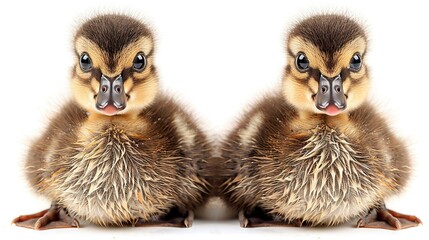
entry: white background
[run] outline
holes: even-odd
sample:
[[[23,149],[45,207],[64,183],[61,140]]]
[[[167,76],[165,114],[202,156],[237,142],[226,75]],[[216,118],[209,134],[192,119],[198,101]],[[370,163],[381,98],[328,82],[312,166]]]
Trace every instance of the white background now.
[[[123,12],[142,17],[154,31],[157,40],[156,62],[163,88],[181,99],[199,119],[202,126],[212,138],[223,136],[246,106],[266,92],[279,86],[285,61],[284,40],[287,29],[301,17],[324,11],[346,13],[360,19],[367,27],[370,39],[370,50],[366,60],[372,70],[373,85],[370,99],[388,119],[393,129],[402,137],[412,153],[415,169],[412,180],[405,191],[387,201],[387,206],[400,212],[418,215],[424,222],[429,223],[427,188],[429,167],[427,158],[429,131],[427,113],[429,98],[429,83],[428,74],[429,54],[428,39],[429,8],[421,3],[408,0],[397,3],[390,1],[320,1],[219,1],[75,1],[67,2],[23,1],[0,1],[0,159],[1,163],[0,174],[0,232],[9,235],[8,239],[80,239],[84,237],[97,237],[101,239],[154,239],[163,238],[196,239],[202,235],[226,238],[238,236],[243,238],[322,239],[342,239],[346,238],[367,239],[375,238],[392,239],[427,239],[429,233],[427,225],[400,231],[353,229],[355,222],[341,226],[329,228],[275,228],[241,229],[237,221],[211,222],[196,220],[192,229],[154,228],[104,228],[89,226],[79,229],[54,230],[39,232],[11,226],[10,221],[20,214],[36,212],[49,206],[49,202],[35,194],[26,183],[22,169],[24,156],[31,141],[42,132],[49,118],[69,96],[69,79],[73,58],[71,40],[75,29],[82,20],[99,12]]]

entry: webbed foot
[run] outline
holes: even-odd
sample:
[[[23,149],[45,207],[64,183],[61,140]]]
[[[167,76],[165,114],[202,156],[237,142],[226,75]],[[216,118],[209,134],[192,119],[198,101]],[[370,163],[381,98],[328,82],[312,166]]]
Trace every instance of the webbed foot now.
[[[369,211],[368,215],[358,221],[357,226],[359,228],[376,228],[392,230],[398,230],[417,226],[423,222],[415,216],[402,214],[386,208],[383,203],[380,208]]]
[[[60,207],[56,204],[52,204],[50,208],[34,214],[26,215],[22,215],[14,219],[12,223],[18,226],[38,230],[45,230],[59,228],[79,228],[79,224],[77,220],[71,217],[64,208]]]

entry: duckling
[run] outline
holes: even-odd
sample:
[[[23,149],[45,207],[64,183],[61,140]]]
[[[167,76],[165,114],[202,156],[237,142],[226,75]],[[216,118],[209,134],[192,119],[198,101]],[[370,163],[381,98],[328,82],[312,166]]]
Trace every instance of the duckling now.
[[[161,92],[154,62],[154,39],[149,29],[137,19],[122,14],[105,14],[96,16],[83,23],[74,35],[74,50],[77,62],[72,70],[71,83],[73,99],[64,104],[59,112],[52,120],[46,130],[30,149],[26,161],[26,174],[30,183],[38,193],[52,201],[50,208],[35,214],[19,216],[12,222],[19,226],[36,229],[79,227],[79,219],[102,226],[119,225],[132,225],[139,226],[154,225],[184,227],[191,227],[193,220],[193,211],[204,201],[209,186],[200,173],[204,166],[210,150],[206,137],[189,114],[172,98]]]
[[[223,171],[231,175],[221,184],[224,199],[239,211],[240,223],[242,227],[251,227],[281,225],[329,226],[344,223],[354,218],[361,218],[356,227],[395,229],[413,227],[422,223],[417,217],[398,213],[386,208],[385,199],[403,189],[410,175],[410,157],[404,145],[389,128],[384,119],[367,100],[370,80],[368,68],[364,61],[367,51],[367,36],[363,28],[354,20],[346,16],[333,14],[313,15],[297,23],[291,30],[287,38],[287,54],[288,64],[285,69],[281,90],[266,97],[247,112],[238,125],[225,140],[222,147],[222,156],[225,160]]]

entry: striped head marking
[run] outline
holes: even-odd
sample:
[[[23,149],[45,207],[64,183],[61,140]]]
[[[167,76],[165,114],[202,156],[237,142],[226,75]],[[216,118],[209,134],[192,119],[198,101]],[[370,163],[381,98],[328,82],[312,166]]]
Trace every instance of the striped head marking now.
[[[324,15],[318,15],[305,19],[294,26],[290,32],[288,38],[287,50],[288,64],[283,83],[283,92],[287,100],[297,108],[304,111],[325,114],[332,116],[354,109],[364,102],[367,96],[369,85],[368,71],[364,60],[367,48],[367,38],[364,30],[356,21],[341,15],[328,14]]]
[[[74,46],[76,63],[73,70],[72,85],[73,93],[76,100],[86,111],[107,115],[136,113],[153,100],[158,90],[158,82],[153,62],[154,40],[149,30],[142,22],[124,15],[108,14],[98,16],[90,19],[81,25],[74,38]]]

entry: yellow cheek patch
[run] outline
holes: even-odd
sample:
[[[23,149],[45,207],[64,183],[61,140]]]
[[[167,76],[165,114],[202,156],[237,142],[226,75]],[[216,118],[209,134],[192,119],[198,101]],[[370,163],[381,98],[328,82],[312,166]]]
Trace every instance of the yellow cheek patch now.
[[[348,105],[348,109],[351,110],[355,108],[361,104],[366,100],[368,93],[370,85],[370,81],[367,77],[363,77],[360,81],[356,83],[352,83],[349,81],[347,81],[343,83],[345,84],[348,82],[348,85],[344,92],[348,95],[347,103]]]
[[[126,78],[128,79],[124,79],[124,87],[125,93],[127,93],[133,88],[134,84],[131,78]]]
[[[318,87],[318,82],[313,79],[310,79],[308,83],[309,88],[314,92],[312,93],[317,93],[318,89],[319,85]]]
[[[343,91],[346,95],[349,90],[351,85],[351,81],[350,80],[344,81],[344,78],[343,81]]]
[[[311,97],[313,93],[308,89],[308,85],[303,84],[299,82],[295,81],[295,79],[289,77],[285,77],[283,80],[283,94],[288,102],[290,103],[299,109],[312,109],[314,105],[314,104]],[[316,92],[317,90],[317,82],[316,84]],[[310,83],[313,80],[310,80],[309,85]]]
[[[83,107],[87,110],[88,110],[92,109],[94,102],[93,93],[88,85],[82,83],[79,79],[73,77],[71,85],[73,94],[73,95],[76,101]]]
[[[94,91],[96,93],[98,92],[100,87],[100,83],[99,80],[97,80],[93,78],[91,81],[91,87]]]
[[[126,87],[125,87],[128,92],[130,96],[129,100],[127,103],[127,109],[129,110],[136,109],[140,109],[148,104],[153,101],[158,91],[158,82],[156,78],[157,77],[149,77],[141,84],[136,85],[132,85],[132,83],[126,83]],[[129,90],[132,89],[132,91]]]

